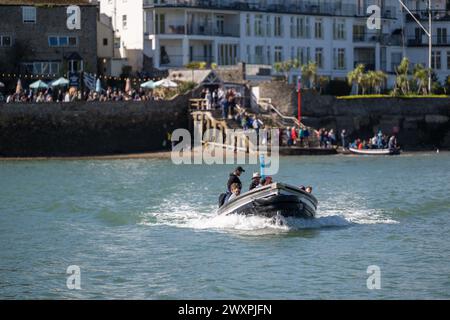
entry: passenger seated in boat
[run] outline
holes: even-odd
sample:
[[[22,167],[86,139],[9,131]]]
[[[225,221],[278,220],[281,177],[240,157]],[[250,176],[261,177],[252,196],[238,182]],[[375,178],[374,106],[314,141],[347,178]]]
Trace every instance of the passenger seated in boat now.
[[[260,185],[259,183],[258,187],[261,187],[265,186],[270,185],[273,183],[272,177],[265,177],[260,180]]]
[[[265,186],[270,185],[274,182],[273,181],[272,177],[268,176],[270,177],[266,177],[265,182],[264,186],[265,184]]]
[[[302,185],[299,187],[299,188],[304,191],[306,191],[306,187]]]
[[[241,190],[242,188],[242,184],[240,179],[239,178],[244,171],[245,173],[245,171],[240,165],[232,174],[231,172],[227,185],[227,191],[230,192],[231,192],[231,186],[233,183],[237,183],[239,186]]]
[[[260,183],[261,179],[261,177],[260,173],[254,173],[252,179],[249,190],[251,191],[252,190],[258,187]]]
[[[241,193],[241,189],[239,185],[240,184],[234,183],[231,186],[231,194],[225,202],[226,203],[227,203],[238,197]]]
[[[312,194],[313,190],[314,189],[310,186],[306,187],[306,192],[310,194]]]

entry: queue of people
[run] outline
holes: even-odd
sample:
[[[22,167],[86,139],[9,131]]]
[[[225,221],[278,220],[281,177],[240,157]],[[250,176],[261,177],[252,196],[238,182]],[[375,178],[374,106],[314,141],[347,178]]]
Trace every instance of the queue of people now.
[[[308,128],[301,128],[299,129],[295,127],[288,127],[284,129],[280,129],[279,135],[280,139],[280,146],[291,146],[310,147],[310,132]]]

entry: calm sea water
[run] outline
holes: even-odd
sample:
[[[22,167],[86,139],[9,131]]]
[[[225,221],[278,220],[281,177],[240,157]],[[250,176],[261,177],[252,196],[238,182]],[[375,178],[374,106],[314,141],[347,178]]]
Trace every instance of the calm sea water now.
[[[283,225],[275,225],[266,219],[237,216],[222,218],[215,215],[218,194],[222,191],[232,166],[173,166],[169,160],[59,161],[0,162],[0,298],[13,299],[342,299],[433,299],[450,299],[450,153],[406,155],[395,157],[310,157],[282,158],[281,170],[276,180],[295,184],[312,185],[319,200],[318,219],[311,221],[290,219]],[[68,290],[66,269],[72,264],[81,268],[81,290]],[[381,271],[381,290],[368,290],[367,285],[367,268],[373,265],[379,266]],[[255,167],[247,166],[246,183]]]

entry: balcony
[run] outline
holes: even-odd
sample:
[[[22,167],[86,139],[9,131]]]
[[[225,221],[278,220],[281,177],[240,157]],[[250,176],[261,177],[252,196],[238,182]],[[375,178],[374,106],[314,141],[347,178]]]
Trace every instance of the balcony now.
[[[198,23],[195,24],[188,24],[187,33],[189,35],[211,36],[232,37],[239,37],[240,31],[239,25],[229,26],[221,28],[217,27],[214,23],[203,23],[205,24]]]
[[[186,29],[183,23],[167,23],[166,25],[156,28],[150,24],[147,28],[147,31],[144,33],[148,36],[153,34],[160,35],[187,35],[208,36],[231,37],[239,37],[240,31],[238,26],[234,26],[223,28],[219,28],[214,24],[188,24]]]
[[[282,4],[275,4],[268,1],[261,3],[260,1],[228,0],[144,0],[144,8],[152,8],[156,7],[191,8],[219,10],[255,11],[260,12],[284,13],[291,14],[303,14],[318,15],[341,16],[356,16],[356,5],[337,3],[331,0],[317,4],[313,4],[308,0],[303,1],[299,0],[287,0]],[[385,14],[388,15],[388,10],[385,10]],[[392,13],[396,14],[393,10]]]
[[[450,21],[450,11],[440,10],[433,10],[432,13],[432,17],[433,21]],[[428,21],[429,17],[429,15],[428,10],[421,10],[417,11],[413,11],[412,13],[416,19],[424,21]],[[416,22],[411,14],[407,13],[406,16],[406,21],[409,22]]]
[[[374,61],[372,60],[359,60],[354,62],[354,68],[356,68],[359,64],[363,64],[365,67],[365,71],[374,71],[376,70],[376,66]]]
[[[415,47],[428,46],[429,44],[429,40],[428,36],[424,36],[421,38],[415,38],[417,37],[412,38],[408,38],[408,46]],[[435,46],[450,46],[450,36],[433,36],[432,39],[432,45]]]
[[[366,33],[354,33],[353,36],[353,42],[359,42],[372,43],[379,42],[380,40],[380,35],[371,33],[372,34]]]

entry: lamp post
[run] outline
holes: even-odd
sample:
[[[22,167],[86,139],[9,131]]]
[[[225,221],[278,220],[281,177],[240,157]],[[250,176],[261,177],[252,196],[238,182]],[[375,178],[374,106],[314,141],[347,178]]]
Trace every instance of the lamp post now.
[[[299,125],[301,125],[302,116],[301,113],[301,73],[298,77],[297,82],[298,101],[298,117]]]
[[[428,18],[429,22],[428,31],[423,25],[415,16],[405,4],[402,0],[399,0],[400,3],[416,22],[423,30],[428,37],[429,39],[429,43],[428,64],[429,69],[428,72],[429,77],[428,82],[428,90],[429,94],[431,94],[431,90],[432,70],[432,11],[431,0],[428,0]]]

